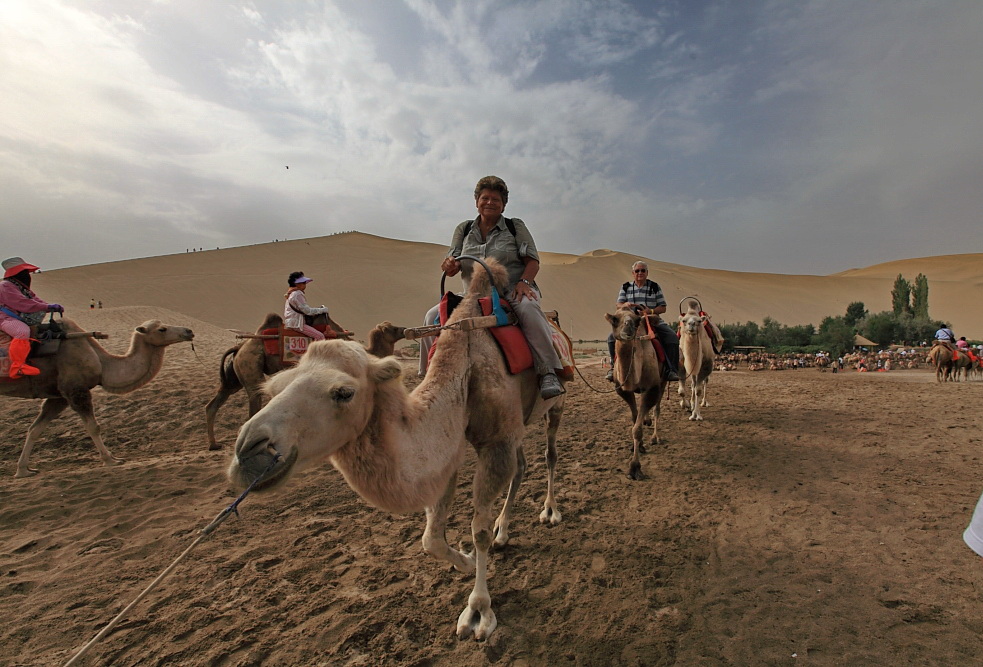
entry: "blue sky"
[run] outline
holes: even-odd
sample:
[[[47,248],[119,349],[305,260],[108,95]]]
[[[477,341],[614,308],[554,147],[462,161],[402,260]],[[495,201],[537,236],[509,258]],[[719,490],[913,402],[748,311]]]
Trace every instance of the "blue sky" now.
[[[536,0],[520,1],[336,0],[332,2],[103,1],[3,0],[0,7],[0,251],[52,268],[328,234],[352,229],[400,239],[446,244],[456,223],[473,214],[472,187],[486,173],[504,177],[512,192],[506,213],[526,219],[541,250],[579,254],[604,247],[685,265],[732,270],[821,275],[907,257],[983,251],[983,3],[973,0],[639,1]]]

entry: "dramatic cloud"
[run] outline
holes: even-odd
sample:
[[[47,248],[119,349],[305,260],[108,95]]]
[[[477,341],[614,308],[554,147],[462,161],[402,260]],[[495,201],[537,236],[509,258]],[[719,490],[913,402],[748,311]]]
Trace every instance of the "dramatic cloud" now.
[[[470,191],[478,177],[494,172],[508,180],[513,193],[508,212],[528,220],[542,249],[575,253],[606,247],[694,266],[787,273],[825,273],[906,257],[979,251],[978,221],[983,205],[983,141],[977,118],[983,92],[983,4],[908,0],[770,2],[623,2],[608,0],[335,2],[285,3],[271,0],[237,3],[9,0],[0,5],[0,196],[5,250],[50,268],[352,230],[445,244],[454,224],[473,212]]]

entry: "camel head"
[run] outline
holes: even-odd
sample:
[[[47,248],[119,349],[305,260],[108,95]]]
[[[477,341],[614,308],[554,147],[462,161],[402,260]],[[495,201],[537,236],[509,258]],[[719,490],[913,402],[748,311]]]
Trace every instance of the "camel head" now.
[[[193,331],[189,328],[166,325],[162,324],[159,320],[149,320],[136,328],[134,335],[141,337],[145,343],[157,347],[162,347],[181,342],[192,341],[194,337]]]
[[[381,336],[383,340],[391,343],[395,343],[405,338],[405,327],[395,325],[388,321],[383,321],[374,327],[370,333],[370,337],[374,334]]]
[[[703,328],[704,323],[707,321],[707,317],[696,312],[690,311],[680,316],[680,329],[681,333],[686,335],[697,336]]]
[[[605,317],[612,326],[614,337],[617,340],[628,342],[635,338],[641,323],[642,316],[629,309],[618,310],[615,314],[605,314]]]
[[[230,481],[239,489],[245,488],[269,468],[277,454],[282,457],[256,486],[254,490],[274,488],[284,482],[294,470],[319,463],[361,436],[367,429],[375,407],[377,390],[382,384],[396,381],[400,389],[401,365],[391,357],[380,359],[371,356],[356,342],[340,340],[314,342],[297,365],[273,376],[264,386],[264,391],[271,396],[270,402],[240,428],[228,474]]]

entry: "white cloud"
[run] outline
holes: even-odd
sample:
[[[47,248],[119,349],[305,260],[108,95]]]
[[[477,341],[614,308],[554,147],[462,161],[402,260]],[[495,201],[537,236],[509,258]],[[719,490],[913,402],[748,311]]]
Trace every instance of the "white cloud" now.
[[[917,254],[963,252],[980,210],[981,147],[977,116],[983,84],[983,5],[907,0],[898,2],[688,3],[676,5],[580,0],[367,3],[349,2],[287,3],[257,0],[238,6],[178,0],[162,3],[8,0],[0,6],[0,183],[6,218],[60,225],[68,218],[92,221],[86,234],[67,226],[62,244],[33,246],[28,234],[22,253],[41,252],[48,266],[76,264],[206,245],[232,245],[351,229],[444,243],[453,223],[471,212],[470,190],[477,177],[494,172],[508,179],[514,193],[509,212],[529,219],[542,249],[579,252],[607,246],[697,266],[827,272]],[[851,238],[828,254],[819,253],[820,240]],[[945,236],[926,234],[925,220]],[[147,241],[132,229],[153,229]]]

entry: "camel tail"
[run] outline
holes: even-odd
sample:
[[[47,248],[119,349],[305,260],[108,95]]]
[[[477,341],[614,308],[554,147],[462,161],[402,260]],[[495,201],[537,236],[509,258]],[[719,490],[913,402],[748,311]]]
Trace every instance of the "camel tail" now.
[[[232,370],[232,365],[235,355],[240,350],[238,345],[227,350],[223,355],[220,362],[219,373],[221,386],[225,387],[230,384],[230,373],[234,375],[234,370]]]

